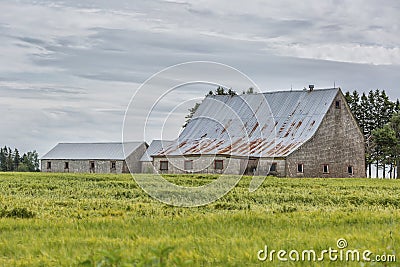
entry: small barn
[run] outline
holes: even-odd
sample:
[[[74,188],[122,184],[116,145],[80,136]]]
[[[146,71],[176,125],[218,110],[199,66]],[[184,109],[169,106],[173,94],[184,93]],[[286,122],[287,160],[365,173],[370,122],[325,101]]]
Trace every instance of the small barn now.
[[[124,143],[113,142],[109,143],[59,143],[41,158],[41,172],[60,172],[83,173],[129,173],[129,169],[132,172],[137,173],[141,172],[141,168],[140,159],[147,148],[147,144],[144,142],[128,142]]]
[[[290,91],[282,91],[232,96],[226,95],[207,96],[203,101],[187,126],[173,143],[164,145],[163,149],[149,152],[154,166],[160,173],[184,173],[191,172],[208,173],[245,174],[266,175],[271,174],[282,177],[365,177],[364,138],[353,116],[342,92],[339,88],[323,89],[314,90],[310,85],[310,89]]]

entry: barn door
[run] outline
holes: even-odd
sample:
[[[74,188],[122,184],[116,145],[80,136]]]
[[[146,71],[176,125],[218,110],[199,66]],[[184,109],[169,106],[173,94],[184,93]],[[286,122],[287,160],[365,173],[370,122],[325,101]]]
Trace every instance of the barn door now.
[[[247,161],[247,165],[245,171],[244,170],[244,175],[251,175],[256,174],[258,164],[259,160],[260,159],[248,159]]]

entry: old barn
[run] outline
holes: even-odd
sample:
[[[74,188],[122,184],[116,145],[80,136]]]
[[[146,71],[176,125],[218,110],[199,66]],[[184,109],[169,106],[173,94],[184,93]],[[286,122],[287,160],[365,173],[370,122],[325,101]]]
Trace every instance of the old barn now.
[[[46,172],[61,172],[84,173],[129,173],[129,170],[134,173],[141,172],[141,166],[140,159],[147,148],[147,144],[144,142],[129,142],[125,143],[99,143],[59,143],[41,158],[41,171]]]
[[[225,95],[207,96],[177,140],[171,143],[166,143],[154,150],[148,151],[147,162],[152,162],[155,169],[162,173],[189,173],[193,172],[204,173],[248,174],[263,175],[272,174],[282,177],[365,177],[364,144],[364,138],[347,104],[342,91],[338,88],[314,90],[310,85],[310,89],[298,91],[280,91],[274,92],[233,96]]]

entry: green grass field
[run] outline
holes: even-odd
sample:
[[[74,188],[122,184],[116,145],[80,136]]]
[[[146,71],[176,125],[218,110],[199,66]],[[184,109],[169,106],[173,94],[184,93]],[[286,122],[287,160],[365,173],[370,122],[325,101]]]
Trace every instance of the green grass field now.
[[[243,177],[235,189],[219,200],[206,206],[194,208],[181,208],[169,206],[154,200],[139,188],[130,175],[15,173],[0,173],[0,266],[400,266],[400,181],[367,179],[281,179],[268,177],[259,189],[251,194],[248,190],[251,177]],[[264,262],[257,260],[257,253],[267,245],[269,249],[292,251],[314,250],[318,252],[331,248],[337,249],[336,241],[344,237],[348,243],[347,249],[363,251],[368,249],[375,254],[397,255],[397,263],[331,262],[327,256],[320,262],[278,261],[276,257],[272,263],[268,259]],[[167,179],[178,184],[199,185],[213,181],[213,176],[169,175]]]

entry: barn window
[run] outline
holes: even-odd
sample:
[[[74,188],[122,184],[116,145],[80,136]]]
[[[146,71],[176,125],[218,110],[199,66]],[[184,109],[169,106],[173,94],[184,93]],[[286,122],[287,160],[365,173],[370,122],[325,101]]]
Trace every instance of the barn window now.
[[[111,160],[110,165],[111,170],[115,170],[116,168],[116,161],[112,161]]]
[[[187,170],[192,170],[193,168],[193,160],[185,160],[184,163],[184,169]]]
[[[270,168],[270,172],[276,172],[277,170],[277,163],[272,163],[271,167]]]
[[[324,166],[323,164],[323,172],[324,174],[328,174],[329,172],[329,165],[325,164]]]
[[[223,168],[223,160],[214,160],[214,169],[218,170],[222,170]]]
[[[168,161],[160,161],[160,170],[164,171],[162,170],[168,170]]]
[[[47,169],[51,169],[51,162],[49,160],[47,163]]]
[[[64,165],[64,169],[69,169],[69,162],[65,162]]]
[[[304,164],[298,164],[297,168],[297,172],[300,173],[304,173]]]
[[[95,171],[95,162],[94,161],[90,161],[89,163],[90,171],[93,172]]]
[[[339,100],[338,99],[335,103],[335,108],[337,109],[341,109],[341,101]]]
[[[353,166],[348,166],[348,173],[349,175],[353,175],[354,173]]]

